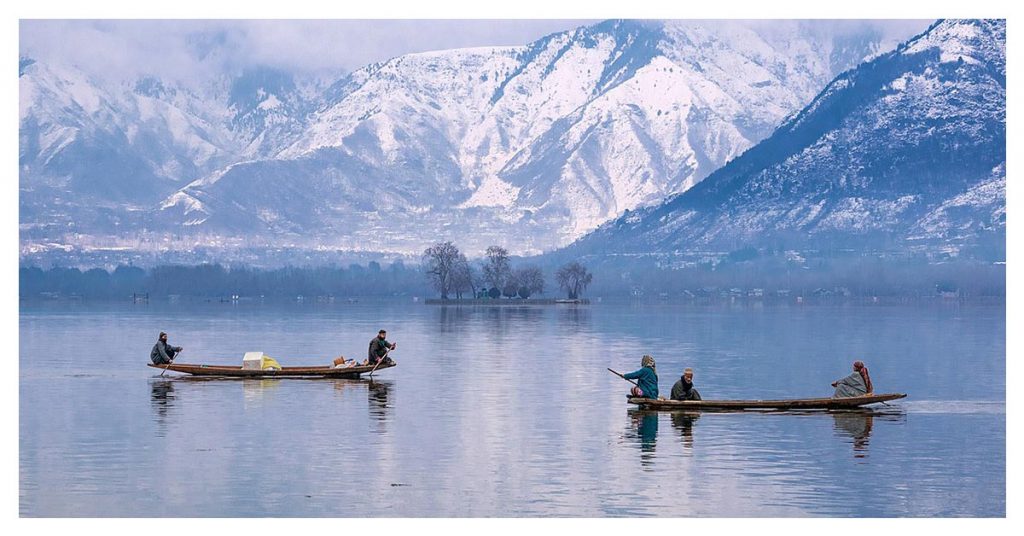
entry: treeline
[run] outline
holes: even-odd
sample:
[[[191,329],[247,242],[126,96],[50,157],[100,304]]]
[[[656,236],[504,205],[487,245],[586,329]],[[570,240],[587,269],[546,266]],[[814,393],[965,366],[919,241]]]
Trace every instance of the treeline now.
[[[470,262],[455,247],[438,259],[425,255],[424,264],[407,266],[400,261],[384,266],[374,261],[364,265],[262,269],[205,264],[192,266],[168,265],[145,269],[122,265],[111,271],[100,269],[22,267],[19,271],[19,294],[24,298],[70,297],[120,299],[130,299],[134,293],[160,300],[172,295],[208,298],[229,297],[304,298],[379,296],[446,296],[450,299],[488,296],[502,299],[530,297],[580,297],[585,290],[587,297],[643,296],[652,297],[668,294],[672,298],[713,295],[818,296],[822,295],[923,297],[950,293],[964,297],[1006,297],[1006,264],[973,261],[933,262],[917,259],[887,259],[875,257],[798,258],[737,251],[714,263],[681,261],[677,258],[584,258],[581,262],[541,258],[526,260],[510,259],[505,251],[495,247],[480,261]]]
[[[937,263],[919,259],[886,259],[874,257],[842,257],[801,259],[795,262],[782,256],[758,256],[753,258],[733,255],[716,264],[691,264],[686,266],[652,268],[651,262],[623,262],[603,263],[594,269],[602,275],[591,290],[594,295],[611,296],[625,293],[648,295],[666,293],[672,296],[686,296],[690,293],[727,292],[736,288],[746,294],[750,291],[763,291],[765,295],[782,293],[792,296],[830,295],[872,297],[926,297],[950,292],[962,297],[1004,297],[1006,290],[1006,265],[997,263],[974,261],[957,261]]]
[[[364,265],[353,264],[347,267],[289,267],[266,270],[241,267],[225,267],[219,264],[208,264],[193,266],[167,265],[145,270],[137,267],[119,266],[111,272],[100,268],[84,270],[56,267],[46,270],[35,267],[24,267],[19,270],[19,289],[21,297],[70,297],[123,299],[138,295],[162,298],[173,295],[197,297],[272,297],[283,298],[331,296],[368,296],[427,295],[430,291],[418,267],[408,268],[398,260],[385,268],[375,261]]]

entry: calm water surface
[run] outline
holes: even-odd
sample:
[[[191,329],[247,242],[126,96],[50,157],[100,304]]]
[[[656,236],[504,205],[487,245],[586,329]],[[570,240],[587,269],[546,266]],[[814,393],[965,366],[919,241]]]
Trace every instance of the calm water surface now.
[[[582,307],[440,307],[401,301],[363,302],[352,304],[22,304],[20,319],[20,511],[22,516],[389,516],[1005,516],[1005,318],[1003,306],[713,306],[606,302]],[[847,374],[854,359],[867,361],[877,392],[907,392],[911,397],[874,411],[833,413],[708,413],[697,415],[635,411],[625,404],[627,384],[604,369],[636,370],[642,353],[655,355],[663,395],[687,365],[696,369],[696,381],[705,398],[776,398],[831,395],[830,382]],[[326,364],[339,354],[363,359],[368,341],[383,326],[397,343],[397,367],[375,374],[378,380],[205,380],[163,376],[144,365],[159,330],[169,331],[171,343],[187,348],[178,361],[236,365],[245,351],[262,351],[287,365]]]

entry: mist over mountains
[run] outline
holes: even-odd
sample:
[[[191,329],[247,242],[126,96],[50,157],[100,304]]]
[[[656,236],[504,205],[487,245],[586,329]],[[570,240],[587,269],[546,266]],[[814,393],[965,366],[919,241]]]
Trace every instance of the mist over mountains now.
[[[452,239],[471,252],[499,242],[520,254],[538,253],[567,245],[612,218],[683,192],[714,191],[720,208],[745,195],[745,216],[779,226],[777,212],[751,188],[706,186],[703,180],[731,160],[746,162],[744,169],[773,169],[762,185],[792,190],[778,161],[801,167],[801,203],[822,203],[816,228],[869,228],[885,203],[873,197],[850,223],[837,216],[851,197],[836,193],[847,187],[885,184],[895,200],[918,195],[899,216],[912,214],[921,242],[971,241],[978,224],[973,209],[986,202],[991,216],[1005,205],[999,129],[1005,125],[1005,59],[1005,33],[980,26],[983,36],[935,31],[891,56],[882,32],[838,33],[815,21],[748,24],[709,22],[608,21],[552,35],[522,47],[489,47],[411,54],[367,66],[335,80],[304,79],[275,68],[250,68],[235,76],[186,87],[150,76],[130,83],[106,83],[73,67],[23,57],[20,63],[20,192],[22,260],[93,251],[119,255],[203,250],[226,261],[248,247],[413,254],[439,238]],[[643,244],[676,248],[723,233],[666,230]],[[906,62],[874,77],[842,72],[881,54],[870,66],[897,56]],[[942,175],[928,175],[920,160],[933,152],[956,156]],[[845,133],[842,141],[807,153],[807,140],[818,141],[825,132]],[[876,134],[885,128],[902,128],[898,143],[878,146]],[[633,242],[608,233],[621,219],[584,240],[590,245],[602,235],[612,244]],[[887,79],[886,100],[867,107],[876,80]],[[931,100],[941,97],[940,112],[928,116]],[[842,91],[843,80],[856,81],[857,92]],[[824,169],[842,170],[819,184]],[[997,213],[986,225],[1005,228]],[[686,193],[670,202],[689,207]]]

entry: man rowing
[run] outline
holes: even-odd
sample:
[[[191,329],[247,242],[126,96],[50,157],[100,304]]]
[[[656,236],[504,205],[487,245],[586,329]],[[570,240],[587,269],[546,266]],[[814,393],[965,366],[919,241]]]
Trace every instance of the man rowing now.
[[[170,364],[177,353],[181,352],[183,348],[169,345],[166,332],[160,332],[157,342],[151,351],[151,360],[155,365]]]
[[[832,398],[858,397],[873,394],[873,387],[868,370],[864,363],[858,360],[853,363],[853,372],[849,375],[830,384],[836,389]]]
[[[680,378],[673,386],[671,392],[671,400],[702,400],[699,392],[694,388],[693,379],[693,368],[685,368],[683,374]]]
[[[627,380],[637,379],[637,385],[631,389],[631,396],[645,398],[658,399],[658,380],[655,367],[655,361],[653,357],[649,355],[643,355],[641,362],[641,368],[636,371],[622,375]]]
[[[376,365],[379,360],[385,359],[384,365],[392,361],[390,357],[386,357],[390,351],[396,349],[397,343],[391,343],[386,340],[386,330],[381,329],[376,337],[370,341],[368,352],[367,364],[372,365]]]

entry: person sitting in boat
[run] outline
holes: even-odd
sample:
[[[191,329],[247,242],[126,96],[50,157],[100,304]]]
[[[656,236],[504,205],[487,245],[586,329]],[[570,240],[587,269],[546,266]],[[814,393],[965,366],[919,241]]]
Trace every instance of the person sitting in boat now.
[[[658,399],[658,380],[655,367],[655,361],[653,357],[649,355],[643,355],[641,362],[641,369],[623,375],[624,378],[637,380],[638,385],[633,387],[630,393],[632,397],[637,397],[654,399]]]
[[[873,386],[867,368],[863,362],[858,360],[853,363],[853,372],[849,375],[830,384],[835,388],[833,398],[855,397],[873,394]]]
[[[694,388],[693,379],[693,368],[685,368],[683,374],[680,378],[673,386],[671,392],[671,400],[702,400],[699,392]]]
[[[367,364],[372,365],[376,365],[379,360],[383,358],[386,365],[393,362],[390,357],[387,357],[388,353],[396,348],[396,343],[391,343],[386,340],[386,330],[381,329],[376,337],[370,341],[369,346]]]
[[[171,363],[176,354],[182,351],[182,347],[171,346],[167,341],[167,334],[164,332],[160,332],[157,342],[151,351],[151,361],[157,365]]]

